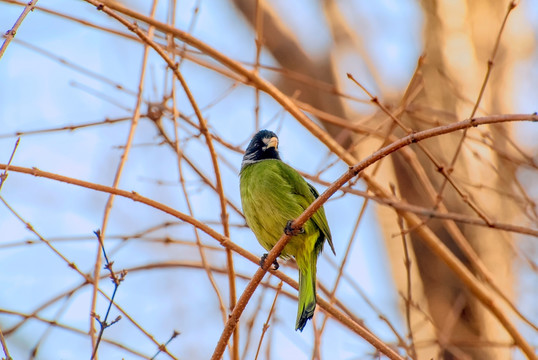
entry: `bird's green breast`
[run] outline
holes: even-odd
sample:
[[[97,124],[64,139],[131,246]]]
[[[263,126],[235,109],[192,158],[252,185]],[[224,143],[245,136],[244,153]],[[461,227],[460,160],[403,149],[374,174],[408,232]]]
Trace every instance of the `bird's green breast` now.
[[[240,190],[243,210],[247,223],[256,236],[261,245],[268,251],[274,246],[281,236],[288,221],[297,218],[315,198],[304,179],[292,168],[279,160],[268,159],[245,166],[240,172]],[[304,233],[293,237],[282,253],[282,257],[296,256],[312,252],[317,241],[320,236],[320,228],[310,219],[303,227]]]

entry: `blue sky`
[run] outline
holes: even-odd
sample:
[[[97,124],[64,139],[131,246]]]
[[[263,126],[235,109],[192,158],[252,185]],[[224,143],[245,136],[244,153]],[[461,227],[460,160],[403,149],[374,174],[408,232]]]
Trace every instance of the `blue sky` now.
[[[137,91],[143,49],[139,44],[35,10],[28,15],[0,62],[0,163],[7,162],[15,141],[14,132],[53,128],[131,116],[137,97],[102,80],[102,76],[129,90]],[[202,270],[173,269],[130,273],[118,291],[117,302],[161,343],[166,341],[174,329],[183,333],[168,348],[180,358],[208,358],[222,327],[215,296]],[[97,248],[92,232],[101,226],[107,194],[11,172],[0,194],[31,225],[85,272],[92,268]],[[12,164],[19,166],[32,167],[100,184],[111,185],[129,130],[129,121],[75,130],[23,136]],[[0,308],[26,312],[52,297],[79,284],[82,279],[43,245],[24,245],[25,239],[37,240],[4,206],[0,206]],[[361,22],[352,22],[357,30],[376,34],[376,40],[365,44],[381,74],[386,90],[394,95],[404,90],[421,51],[422,18],[416,2],[384,0],[376,3],[340,2],[349,14],[361,14]],[[117,198],[109,220],[107,244],[116,270],[163,261],[197,259],[197,250],[178,245],[166,246],[154,240],[165,236],[194,241],[192,228],[182,225],[161,228],[144,239],[132,239],[123,245],[114,235],[134,234],[174,218],[127,199]],[[154,125],[144,118],[139,125],[119,188],[131,190],[186,212],[186,206],[178,181],[177,156],[161,142]],[[381,236],[371,205],[360,227],[346,272],[404,333]],[[255,53],[254,34],[225,0],[203,1],[193,34],[236,60],[253,62]],[[297,169],[309,172],[335,160],[326,156],[328,150],[282,110],[273,100],[262,94],[260,116],[261,124],[279,130],[282,158]],[[243,147],[254,130],[254,90],[240,85],[203,113],[214,132],[234,145]],[[302,334],[293,332],[296,302],[286,298],[278,304],[273,342],[283,345],[273,349],[274,358],[307,360],[312,340],[310,327]],[[305,0],[294,3],[296,8],[283,12],[311,56],[318,56],[330,46],[319,8]],[[325,206],[337,250],[336,262],[340,260],[363,201],[346,195],[330,201]],[[201,108],[228,92],[232,81],[187,61],[181,70]],[[89,354],[87,337],[54,328],[41,348],[37,358],[80,359],[80,349]],[[51,318],[61,311],[61,322],[87,331],[90,291],[88,287],[45,310],[41,315]],[[196,217],[206,222],[219,221],[218,197],[201,184],[196,174],[185,166],[186,183]],[[371,347],[332,322],[322,349],[343,359],[373,351]],[[514,75],[524,80],[515,103],[515,113],[538,110],[536,52]],[[123,31],[123,27],[82,1],[58,0],[52,2],[40,1],[39,5]],[[124,318],[106,331],[106,335],[150,356],[157,348]],[[47,326],[32,320],[7,340],[13,358],[25,358]],[[346,282],[337,292],[347,305],[357,307],[367,324],[381,337],[389,341],[395,338]],[[225,191],[235,204],[240,205],[237,174],[242,156],[217,144],[226,161],[221,162]],[[165,66],[161,59],[151,51],[144,95],[146,101],[159,101],[164,93]],[[181,127],[184,150],[208,175],[212,175],[207,149],[188,137],[193,128]],[[263,252],[248,229],[232,228],[232,240],[257,255]],[[9,30],[23,8],[0,1],[0,32]],[[360,75],[366,68],[359,56],[351,54],[341,57],[341,68]],[[186,29],[192,17],[193,1],[183,1],[177,14],[178,28]],[[337,274],[326,259],[319,260],[318,279],[330,285]],[[103,359],[134,358],[112,346],[103,345],[100,352]],[[26,42],[86,70],[81,72],[28,48]],[[525,124],[515,132],[531,146],[537,126]],[[322,175],[323,180],[333,181],[348,168],[340,162]],[[257,267],[236,256],[238,272],[252,274]],[[528,17],[538,23],[537,3],[522,2]],[[207,256],[219,266],[224,266],[223,252],[210,252]],[[19,318],[0,314],[3,327],[11,326]],[[182,93],[177,106],[188,115],[192,113]],[[221,275],[214,275],[225,296],[227,279]],[[147,12],[149,2],[132,1],[132,6]],[[273,300],[273,293],[262,300],[262,309],[267,310]],[[276,65],[268,53],[263,52],[262,63]],[[104,314],[107,302],[101,298],[96,312]],[[167,9],[163,2],[156,16],[163,20]],[[230,223],[240,223],[242,219],[230,210]],[[274,3],[275,9],[283,9],[290,3],[282,0]],[[255,312],[256,299],[245,312],[247,318]],[[101,287],[110,294],[113,288],[106,279]],[[214,240],[201,236],[206,244],[218,245]],[[239,294],[247,283],[238,281]],[[294,21],[296,12],[307,14]]]

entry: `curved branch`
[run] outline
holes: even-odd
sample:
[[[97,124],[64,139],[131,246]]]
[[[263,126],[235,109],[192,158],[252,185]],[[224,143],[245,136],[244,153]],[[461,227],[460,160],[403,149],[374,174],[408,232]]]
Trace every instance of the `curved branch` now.
[[[292,224],[292,228],[300,228],[330,197],[350,180],[371,165],[392,153],[404,147],[425,139],[480,125],[497,123],[516,120],[512,116],[506,115],[476,119],[469,119],[456,123],[426,130],[408,135],[375,152],[354,166],[350,167],[348,171],[337,180],[306,209]],[[462,280],[482,303],[495,315],[512,337],[514,341],[525,353],[530,360],[535,358],[534,351],[491,296],[489,292],[457,258],[437,237],[427,226],[419,226],[416,231],[423,234],[427,244]],[[260,268],[255,274],[238,301],[237,306],[232,313],[220,338],[211,360],[217,360],[221,358],[227,342],[245,307],[257,286],[261,281],[267,270],[280,254],[290,239],[290,235],[283,234],[279,240],[266,257],[265,266]],[[383,343],[378,343],[376,337],[369,333],[361,333],[362,337],[391,359],[400,359],[399,355]],[[530,120],[537,121],[538,115],[528,115],[516,116],[517,120]],[[413,226],[421,224],[417,222]]]
[[[367,176],[363,170],[390,154],[414,143],[429,138],[475,126],[512,121],[522,121],[527,120],[538,121],[538,114],[518,114],[516,115],[502,115],[464,120],[460,122],[434,128],[412,134],[402,138],[377,151],[353,166],[337,180],[307,208],[303,214],[294,221],[293,226],[300,227],[337,191],[351,179],[361,173],[362,178]],[[488,291],[456,257],[441,242],[431,230],[425,226],[420,226],[416,230],[436,254],[455,272],[482,303],[496,316],[513,338],[515,343],[522,349],[529,359],[535,359],[534,351],[505,314]],[[121,196],[153,207],[191,224],[217,240],[224,246],[228,247],[253,261],[257,261],[256,257],[234,243],[229,239],[198,220],[154,200],[141,196],[135,192],[131,192],[47,172],[34,168],[33,169],[10,165],[10,171],[18,172],[51,179]],[[213,359],[220,359],[228,341],[247,303],[268,269],[260,268],[255,274],[240,298],[225,327],[213,355]],[[402,359],[398,354],[366,329],[352,321],[324,300],[319,298],[319,305],[335,318],[362,337],[391,359]],[[271,264],[278,256],[291,237],[284,234],[268,255],[265,264]],[[405,218],[409,221],[415,219],[411,226],[419,225],[420,221],[414,213]],[[288,278],[294,287],[298,284],[279,272],[273,272],[283,279]],[[5,169],[8,165],[0,163],[0,169]]]

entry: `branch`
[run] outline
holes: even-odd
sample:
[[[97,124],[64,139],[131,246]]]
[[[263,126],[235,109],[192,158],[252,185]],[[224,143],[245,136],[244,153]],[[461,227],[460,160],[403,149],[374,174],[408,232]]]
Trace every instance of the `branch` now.
[[[305,210],[303,214],[293,222],[293,227],[301,227],[323,204],[331,196],[349,180],[371,165],[390,154],[411,144],[429,138],[475,126],[513,121],[538,121],[538,114],[517,114],[492,116],[471,119],[414,133],[398,140],[379,150],[352,167]],[[511,335],[516,343],[531,360],[535,358],[533,350],[498,306],[482,284],[478,282],[465,266],[446,248],[429,228],[422,226],[416,230],[422,237],[426,243],[462,280],[475,295],[499,320]],[[18,172],[51,179],[76,185],[99,191],[116,194],[153,207],[191,224],[203,231],[220,242],[223,246],[228,247],[250,259],[244,250],[214,230],[198,220],[184,214],[163,204],[135,193],[68,177],[39,170],[15,166],[10,166],[10,171]],[[214,358],[219,359],[217,349],[221,355],[236,324],[250,297],[268,269],[260,268],[239,300],[224,330],[215,353]],[[361,325],[355,323],[322,299],[318,299],[318,303],[322,308],[349,328],[367,340],[392,359],[402,358]],[[289,235],[284,235],[269,254],[265,264],[272,264],[289,239]],[[405,212],[402,214],[413,227],[421,222],[416,215]],[[8,165],[0,163],[0,169],[5,169]],[[279,274],[281,279],[289,278]],[[361,176],[369,177],[362,172]]]
[[[0,60],[7,49],[7,47],[13,39],[19,27],[29,12],[33,10],[38,0],[31,0],[26,6],[21,14],[11,29],[9,30],[3,35],[5,39],[0,49]]]
[[[98,335],[92,352],[91,359],[92,360],[96,357],[98,349],[100,343],[105,329],[111,326],[116,323],[121,319],[121,315],[111,322],[110,323],[107,321],[112,307],[117,290],[120,284],[124,279],[127,273],[124,269],[119,275],[115,273],[112,267],[114,262],[110,262],[106,253],[103,241],[100,230],[96,230],[95,234],[101,247],[105,261],[105,268],[109,271],[111,279],[114,285],[114,289],[108,305],[107,311],[103,320],[101,320],[99,315],[95,313],[92,313],[92,317],[94,317],[98,322],[100,326],[100,330]]]
[[[9,167],[13,159],[14,155],[16,151],[20,141],[20,136],[16,141],[15,145],[8,162],[6,168],[2,174],[0,174],[0,192],[1,190],[3,185],[8,176],[8,173]]]
[[[511,116],[502,115],[494,118],[490,117],[464,120],[460,122],[413,133],[375,152],[354,166],[352,166],[307,208],[292,224],[292,228],[299,229],[330,197],[350,180],[368,167],[390,154],[406,146],[428,138],[480,125],[504,122],[514,120]],[[422,226],[416,230],[421,234],[425,234],[424,239],[433,239],[426,242],[439,257],[444,260],[469,288],[482,303],[496,316],[513,338],[515,342],[531,360],[535,358],[534,351],[504,313],[497,305],[486,289],[440,240],[436,236],[429,228]],[[263,267],[257,270],[252,279],[245,289],[229,319],[213,354],[212,360],[217,360],[221,358],[225,347],[245,307],[257,286],[261,281],[267,270],[280,254],[290,239],[290,235],[283,234],[279,240],[268,254]],[[400,359],[400,356],[371,333],[361,331],[361,336],[368,341],[380,351],[391,359]],[[538,115],[525,115],[519,120],[538,120]]]
[[[6,356],[6,360],[12,360],[12,357],[11,357],[6,344],[4,336],[0,328],[0,342],[2,346],[4,353]]]

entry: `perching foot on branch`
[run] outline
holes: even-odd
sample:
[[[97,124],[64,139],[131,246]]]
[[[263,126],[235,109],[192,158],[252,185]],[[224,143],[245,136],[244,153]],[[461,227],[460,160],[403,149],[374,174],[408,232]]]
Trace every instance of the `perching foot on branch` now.
[[[302,234],[306,231],[302,227],[298,229],[292,228],[293,220],[289,220],[286,225],[284,229],[284,233],[287,235],[291,235],[294,236],[300,234]]]
[[[263,254],[260,260],[260,261],[259,265],[263,268],[268,255],[267,253],[265,254]],[[279,265],[276,258],[273,262],[273,269],[278,271]]]

